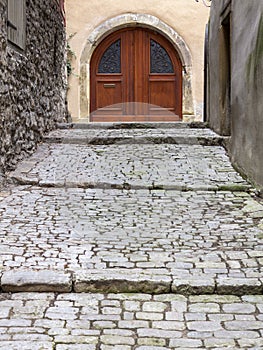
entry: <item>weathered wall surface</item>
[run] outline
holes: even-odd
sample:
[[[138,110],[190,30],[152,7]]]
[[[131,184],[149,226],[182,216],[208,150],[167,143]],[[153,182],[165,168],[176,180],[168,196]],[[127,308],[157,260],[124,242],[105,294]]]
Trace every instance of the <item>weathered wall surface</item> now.
[[[65,119],[65,56],[64,52],[65,46],[65,37],[63,21],[56,2],[52,0],[26,1],[26,47],[24,51],[20,52],[10,46],[7,41],[7,0],[0,0],[0,102],[0,170],[5,171],[15,166],[18,160],[34,150],[35,146],[41,139],[42,134],[55,127],[56,123]]]
[[[221,110],[218,102],[218,98],[220,89],[219,78],[219,29],[221,24],[220,21],[220,15],[224,6],[224,4],[217,1],[213,1],[211,9],[209,25],[209,80],[208,105],[209,121],[210,125],[216,132],[220,133],[220,128],[221,120],[220,116]]]
[[[73,60],[73,73],[70,79],[68,99],[70,113],[75,120],[79,118],[81,114],[79,100],[85,105],[84,98],[88,104],[89,94],[89,81],[86,82],[85,74],[88,75],[89,67],[81,65],[81,57],[87,43],[88,39],[95,28],[102,26],[106,27],[112,18],[120,17],[125,14],[148,15],[163,22],[179,34],[183,39],[190,51],[192,59],[191,76],[192,91],[193,95],[192,101],[183,101],[188,106],[194,103],[194,111],[189,111],[186,107],[186,112],[202,114],[203,98],[203,51],[205,26],[208,20],[209,10],[200,3],[197,3],[193,0],[166,0],[162,1],[156,0],[138,0],[129,1],[119,0],[84,0],[66,0],[67,26],[67,36],[74,35],[70,40],[70,45],[76,56]],[[86,91],[86,96],[82,97],[80,84],[87,84]]]
[[[263,47],[263,2],[258,0],[242,1],[242,5],[239,0],[232,0],[231,49],[231,139],[230,150],[232,161],[246,174],[254,181],[263,187],[263,143],[262,139],[263,131]],[[210,48],[209,52],[210,58],[210,99],[209,106],[210,124],[216,131],[220,131],[220,122],[222,117],[218,101],[220,100],[219,75],[219,41],[218,36],[220,24],[220,15],[224,6],[223,2],[214,1],[211,12],[210,33]]]

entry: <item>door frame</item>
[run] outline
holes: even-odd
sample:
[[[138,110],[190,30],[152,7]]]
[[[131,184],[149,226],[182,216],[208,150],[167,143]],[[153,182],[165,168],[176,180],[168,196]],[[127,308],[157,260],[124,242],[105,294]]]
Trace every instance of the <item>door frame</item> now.
[[[89,122],[90,106],[90,64],[91,58],[97,46],[110,34],[116,31],[130,26],[148,28],[159,33],[171,42],[180,57],[183,67],[183,96],[182,100],[183,106],[183,120],[194,115],[194,108],[192,82],[192,58],[191,53],[186,43],[180,35],[170,26],[165,23],[160,19],[154,16],[148,14],[144,14],[124,13],[126,14],[119,15],[104,22],[93,30],[93,31],[86,40],[86,44],[82,52],[80,62],[80,74],[79,79],[80,83],[79,96],[79,118]]]

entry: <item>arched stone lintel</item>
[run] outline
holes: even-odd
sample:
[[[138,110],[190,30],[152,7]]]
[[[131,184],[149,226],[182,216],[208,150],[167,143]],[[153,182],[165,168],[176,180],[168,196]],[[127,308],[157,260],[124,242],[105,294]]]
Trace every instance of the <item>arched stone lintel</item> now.
[[[123,14],[108,20],[102,24],[95,28],[88,38],[84,49],[81,56],[81,63],[89,63],[94,50],[104,38],[113,32],[119,29],[131,26],[137,26],[150,28],[156,30],[166,37],[174,46],[178,52],[182,62],[182,65],[186,67],[188,66],[192,66],[192,61],[190,51],[186,44],[180,35],[172,28],[162,21],[156,17],[151,15],[145,14],[135,14],[130,13],[126,14]]]
[[[185,115],[194,114],[193,98],[192,93],[192,59],[190,51],[183,39],[174,29],[156,17],[148,14],[142,14],[126,13],[113,18],[106,21],[94,29],[87,39],[85,46],[81,55],[80,64],[80,118],[86,118],[89,114],[89,86],[90,82],[89,73],[90,61],[93,53],[96,48],[103,40],[106,37],[113,32],[126,27],[132,27],[136,26],[145,27],[157,31],[168,39],[172,43],[179,55],[184,68],[183,77],[183,114]],[[85,77],[81,76],[85,73]]]

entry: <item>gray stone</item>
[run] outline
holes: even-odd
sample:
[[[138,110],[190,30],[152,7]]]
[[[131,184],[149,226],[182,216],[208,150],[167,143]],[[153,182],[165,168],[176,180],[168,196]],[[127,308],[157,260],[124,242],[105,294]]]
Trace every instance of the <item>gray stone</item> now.
[[[47,271],[8,271],[3,273],[1,280],[1,287],[4,292],[66,292],[70,292],[72,287],[71,278],[70,274],[63,273],[59,272],[46,270]]]
[[[8,349],[13,350],[18,350],[16,349],[23,350],[53,350],[53,343],[51,342],[44,342],[20,341],[1,341],[0,345],[0,349],[4,350]],[[67,349],[62,349],[65,350]]]
[[[235,321],[229,321],[225,322],[225,326],[226,330],[232,330],[236,331],[241,330],[247,331],[245,330],[258,330],[263,328],[263,322],[261,321],[248,321],[240,320],[242,321],[237,321],[233,320]]]
[[[219,305],[215,303],[197,303],[195,304],[191,304],[189,307],[189,311],[195,313],[193,312],[202,313],[219,313],[220,311],[220,305]]]
[[[102,335],[100,338],[102,343],[108,345],[134,345],[135,343],[133,337],[127,337],[116,335]]]
[[[181,348],[179,349],[186,348],[197,348],[202,347],[203,344],[201,340],[193,339],[174,339],[170,341],[169,345],[173,348]]]
[[[211,331],[212,332],[217,331],[222,329],[220,322],[212,321],[190,321],[192,322],[187,322],[187,327],[189,330],[198,331],[202,331],[207,332]]]
[[[235,348],[235,340],[233,339],[223,339],[209,338],[211,339],[206,339],[204,340],[204,344],[206,348],[220,348],[218,347],[225,348]]]
[[[185,295],[202,294],[210,294],[214,293],[215,289],[215,282],[213,279],[201,278],[185,278],[181,280],[173,280],[172,288],[172,292]]]
[[[242,303],[237,303],[233,304],[227,304],[222,306],[223,311],[227,313],[238,314],[251,314],[255,313],[256,310],[255,305],[248,304]]]
[[[147,302],[143,303],[142,310],[145,312],[164,312],[167,307],[168,306],[164,303],[155,301],[153,302]]]
[[[216,289],[219,294],[233,294],[243,296],[241,295],[250,294],[259,294],[262,292],[263,288],[261,283],[259,279],[253,278],[233,278],[227,277],[225,278],[219,278],[217,281],[217,287]]]

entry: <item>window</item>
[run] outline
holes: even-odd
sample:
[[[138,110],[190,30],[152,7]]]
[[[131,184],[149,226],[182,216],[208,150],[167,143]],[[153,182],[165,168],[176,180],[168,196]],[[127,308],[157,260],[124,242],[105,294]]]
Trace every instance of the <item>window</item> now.
[[[110,46],[104,53],[100,61],[99,66],[98,73],[110,74],[114,74],[121,73],[121,41],[120,39],[118,40],[112,44]]]
[[[26,30],[25,11],[25,0],[8,0],[8,20],[7,24],[8,28],[8,41],[13,45],[23,50],[25,49],[25,34]]]
[[[150,41],[150,46],[151,66],[150,71],[157,74],[164,73],[174,73],[174,70],[172,62],[166,50],[158,43],[152,39]]]

